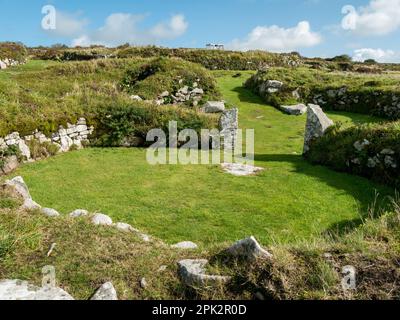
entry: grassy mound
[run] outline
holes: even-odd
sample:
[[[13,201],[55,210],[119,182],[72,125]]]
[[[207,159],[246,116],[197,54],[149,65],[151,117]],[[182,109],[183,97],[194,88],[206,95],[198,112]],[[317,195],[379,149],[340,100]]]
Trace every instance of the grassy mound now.
[[[142,128],[135,128],[142,133],[146,130],[145,126],[162,121],[190,118],[197,120],[207,128],[209,120],[197,114],[196,110],[177,111],[176,107],[166,108],[160,111],[147,104],[132,101],[129,94],[121,89],[120,85],[128,70],[133,70],[145,64],[149,61],[138,57],[137,59],[113,59],[63,63],[32,61],[25,65],[15,68],[11,71],[5,70],[0,73],[0,116],[2,120],[0,124],[0,137],[17,130],[22,135],[31,134],[36,128],[47,134],[57,131],[59,125],[65,126],[67,122],[74,123],[82,116],[97,127],[103,114],[116,109],[116,114],[119,109],[126,106],[135,113],[130,117],[140,114],[148,120],[140,119],[144,124]],[[146,95],[144,88],[139,90],[138,94]],[[213,79],[207,78],[212,83]],[[185,128],[185,123],[181,124]]]
[[[216,82],[211,73],[199,65],[185,61],[181,59],[171,58],[156,58],[148,63],[129,69],[126,73],[122,81],[122,86],[132,94],[136,94],[147,100],[157,99],[158,96],[166,90],[171,94],[176,94],[178,90],[185,86],[189,87],[189,90],[193,89],[195,82],[199,88],[204,90],[203,102],[210,100],[217,100],[221,98]]]
[[[325,110],[331,110],[353,112],[373,115],[393,119],[400,119],[400,90],[398,84],[398,73],[376,74],[370,74],[331,72],[306,68],[286,69],[288,68],[272,68],[265,71],[261,71],[246,82],[246,87],[250,89],[257,94],[261,94],[263,99],[269,104],[275,106],[285,105],[299,103],[314,103],[318,104]],[[262,89],[262,85],[268,80],[277,80],[283,82],[284,86],[278,93],[265,93]]]

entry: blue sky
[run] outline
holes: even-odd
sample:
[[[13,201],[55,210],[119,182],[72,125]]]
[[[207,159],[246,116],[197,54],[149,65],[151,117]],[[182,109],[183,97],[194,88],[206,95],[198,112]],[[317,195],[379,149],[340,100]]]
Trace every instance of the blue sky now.
[[[400,0],[213,0],[127,0],[99,1],[89,0],[84,1],[72,0],[0,0],[1,15],[0,26],[0,41],[20,41],[30,46],[63,43],[70,45],[85,45],[98,43],[113,46],[128,42],[139,45],[154,44],[172,47],[204,47],[206,43],[221,43],[232,49],[239,50],[259,49],[279,52],[298,51],[304,55],[326,57],[344,53],[350,54],[356,59],[374,58],[381,61],[400,62]],[[45,15],[41,12],[44,5],[53,5],[56,10],[56,30],[42,30],[41,23]],[[341,9],[346,5],[351,5],[344,15]]]

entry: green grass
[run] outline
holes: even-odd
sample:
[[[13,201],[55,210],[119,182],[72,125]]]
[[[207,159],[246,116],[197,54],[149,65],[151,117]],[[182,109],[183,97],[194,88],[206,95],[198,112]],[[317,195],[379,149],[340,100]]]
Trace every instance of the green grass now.
[[[106,213],[113,217],[114,221],[123,221],[170,243],[186,240],[190,240],[206,246],[216,243],[235,240],[254,235],[264,244],[296,242],[301,239],[309,239],[329,231],[343,230],[358,224],[375,197],[375,191],[383,196],[392,193],[391,189],[372,183],[366,179],[332,171],[324,167],[310,165],[301,156],[305,123],[305,117],[292,117],[262,103],[260,98],[242,88],[242,84],[251,74],[246,72],[239,78],[232,78],[233,72],[215,72],[225,101],[240,108],[240,123],[242,128],[254,128],[256,137],[255,148],[256,165],[264,167],[265,171],[255,177],[238,178],[225,174],[218,166],[149,166],[146,161],[146,151],[142,149],[88,149],[59,156],[40,162],[23,166],[13,175],[23,175],[35,200],[44,206],[54,208],[65,214],[79,208]],[[328,113],[333,120],[350,123],[380,120],[369,116],[337,113]]]

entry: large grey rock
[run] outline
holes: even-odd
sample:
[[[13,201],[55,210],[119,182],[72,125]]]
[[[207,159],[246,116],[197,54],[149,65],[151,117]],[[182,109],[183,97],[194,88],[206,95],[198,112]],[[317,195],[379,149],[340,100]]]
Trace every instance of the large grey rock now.
[[[92,223],[96,225],[100,225],[111,226],[113,223],[112,219],[108,216],[104,214],[100,213],[96,214],[92,217]]]
[[[269,80],[265,82],[260,86],[260,92],[262,95],[265,94],[269,94],[279,92],[283,86],[283,83],[279,81],[275,80]]]
[[[296,104],[298,105],[282,106],[280,108],[281,110],[286,113],[290,115],[296,115],[296,116],[305,114],[307,111],[307,106],[303,104]]]
[[[112,283],[110,282],[106,282],[108,283],[103,284],[96,292],[90,300],[99,300],[110,301],[114,301],[118,300],[117,292],[116,291]]]
[[[225,103],[221,101],[207,101],[209,102],[205,103],[202,109],[203,112],[208,113],[220,113],[225,111]]]
[[[227,276],[209,275],[206,274],[205,266],[208,264],[208,261],[203,259],[197,260],[191,260],[183,260],[178,263],[179,270],[179,274],[184,284],[188,286],[197,287],[213,286],[223,284],[229,282],[232,278]]]
[[[311,104],[309,104],[307,114],[307,120],[305,136],[304,149],[304,155],[310,150],[310,145],[313,140],[322,137],[328,128],[334,125],[334,122],[330,119],[327,116],[323,111],[320,106]]]
[[[234,163],[223,163],[221,165],[224,171],[235,176],[249,176],[254,175],[264,170],[264,168],[252,166],[253,165],[249,165]]]
[[[69,294],[60,288],[54,287],[40,287],[34,286],[25,281],[15,280],[4,280],[0,282],[0,300],[38,300],[42,301],[51,300],[75,300]]]
[[[191,250],[198,249],[198,245],[190,241],[184,241],[171,246],[172,248],[176,249],[187,250]]]
[[[270,259],[272,256],[267,250],[263,249],[256,239],[252,236],[243,240],[238,241],[226,250],[229,255],[237,257],[242,257],[250,261],[258,260],[256,259],[260,258]]]
[[[11,156],[7,157],[4,162],[4,165],[0,168],[3,173],[4,174],[8,174],[12,172],[19,167],[19,162],[17,156],[13,155]]]
[[[60,213],[54,209],[50,208],[43,208],[42,207],[41,212],[48,217],[56,217],[60,216]]]

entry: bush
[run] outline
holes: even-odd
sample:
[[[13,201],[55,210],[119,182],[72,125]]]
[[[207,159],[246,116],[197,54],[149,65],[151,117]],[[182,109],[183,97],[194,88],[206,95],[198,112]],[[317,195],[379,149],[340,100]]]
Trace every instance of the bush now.
[[[0,60],[8,58],[8,59],[12,59],[21,63],[25,61],[27,57],[27,50],[25,46],[24,45],[20,43],[10,42],[0,42]]]
[[[201,114],[194,110],[172,106],[163,106],[161,107],[138,102],[123,105],[119,104],[112,105],[101,111],[96,116],[96,130],[95,135],[92,140],[92,145],[112,147],[121,146],[125,138],[139,137],[145,140],[148,132],[152,129],[161,129],[167,133],[170,121],[178,121],[178,130],[182,130],[188,128],[193,129],[200,133],[201,129],[208,129],[216,128],[218,123],[216,118],[211,115]]]
[[[327,131],[323,137],[313,142],[309,151],[306,156],[312,163],[326,165],[336,170],[357,174],[400,189],[400,122],[390,123],[362,125],[346,128],[342,128],[340,124],[332,127]]]

